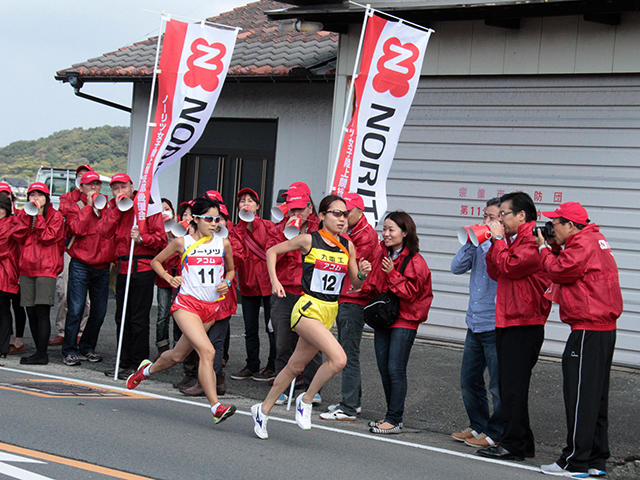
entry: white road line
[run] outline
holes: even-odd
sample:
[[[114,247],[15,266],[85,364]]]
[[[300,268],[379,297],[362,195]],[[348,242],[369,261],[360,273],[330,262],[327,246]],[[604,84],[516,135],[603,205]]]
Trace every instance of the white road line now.
[[[366,439],[414,448],[468,459],[481,462],[497,464],[513,468],[538,472],[540,471],[539,467],[483,457],[472,454],[463,453],[438,447],[403,441],[381,436],[376,436],[368,434],[324,426],[319,424],[313,423],[313,428]],[[84,380],[54,375],[7,367],[0,367],[0,370],[61,380],[77,382],[87,385],[130,393],[134,391],[124,388],[92,382]],[[134,393],[138,395],[201,407],[210,408],[209,404],[151,393],[136,389]],[[294,420],[272,416],[270,415],[268,420],[291,424],[297,424]],[[245,411],[237,410],[236,413],[247,416],[251,416],[250,411]]]

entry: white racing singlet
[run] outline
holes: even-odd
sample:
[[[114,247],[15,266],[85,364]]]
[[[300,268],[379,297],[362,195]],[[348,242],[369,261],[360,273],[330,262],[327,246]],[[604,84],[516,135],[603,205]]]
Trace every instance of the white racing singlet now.
[[[224,271],[224,247],[222,238],[213,237],[210,241],[199,245],[188,254],[184,260],[181,267],[182,282],[180,288],[180,294],[188,295],[202,301],[211,302],[215,301],[219,298],[219,294],[216,289],[223,277]],[[184,237],[184,247],[186,252],[196,241],[190,234]]]

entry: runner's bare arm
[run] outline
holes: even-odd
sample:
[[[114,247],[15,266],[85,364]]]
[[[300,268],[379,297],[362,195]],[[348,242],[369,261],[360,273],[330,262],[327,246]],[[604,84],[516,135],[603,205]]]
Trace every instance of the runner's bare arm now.
[[[351,241],[349,241],[349,270],[348,270],[352,286],[352,290],[356,290],[360,289],[364,280],[371,270],[371,264],[363,258],[358,263],[356,260],[356,251]]]
[[[216,289],[221,295],[225,295],[229,290],[229,285],[226,280],[229,282],[233,281],[235,277],[235,270],[233,258],[233,253],[231,243],[226,237],[223,241],[224,249],[224,255],[225,275],[223,280],[217,285]]]
[[[151,260],[151,267],[159,277],[168,282],[172,287],[176,288],[180,286],[181,280],[181,276],[173,277],[167,272],[161,264],[176,253],[181,253],[184,249],[184,239],[180,237],[173,240],[157,255]]]
[[[273,294],[283,299],[286,295],[285,291],[277,277],[276,270],[276,263],[278,255],[297,250],[304,252],[308,252],[311,247],[311,236],[308,234],[297,235],[295,238],[278,244],[268,249],[266,253],[266,260],[269,277],[271,281]]]

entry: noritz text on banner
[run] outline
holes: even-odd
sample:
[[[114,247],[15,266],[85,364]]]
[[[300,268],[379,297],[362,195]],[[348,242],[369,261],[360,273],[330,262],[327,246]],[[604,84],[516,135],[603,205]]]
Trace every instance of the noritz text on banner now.
[[[404,23],[387,20],[374,14],[367,22],[359,73],[355,81],[356,101],[353,115],[345,133],[339,158],[333,174],[332,192],[341,195],[347,192],[357,192],[364,199],[366,219],[375,226],[387,209],[386,183],[401,132],[416,91],[431,31],[420,30]]]
[[[171,20],[166,26],[159,65],[158,94],[154,122],[154,126],[135,204],[138,224],[143,232],[147,217],[162,211],[157,174],[189,152],[201,136],[211,116],[225,80],[236,41],[237,30],[212,27],[201,24],[192,24]]]

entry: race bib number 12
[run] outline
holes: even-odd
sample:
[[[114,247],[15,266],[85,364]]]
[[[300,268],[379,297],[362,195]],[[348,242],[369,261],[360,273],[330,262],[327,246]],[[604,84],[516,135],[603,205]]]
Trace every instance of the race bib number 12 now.
[[[311,281],[311,290],[314,292],[329,295],[339,295],[341,288],[343,279],[347,272],[348,268],[347,264],[340,264],[319,260],[316,261]]]

